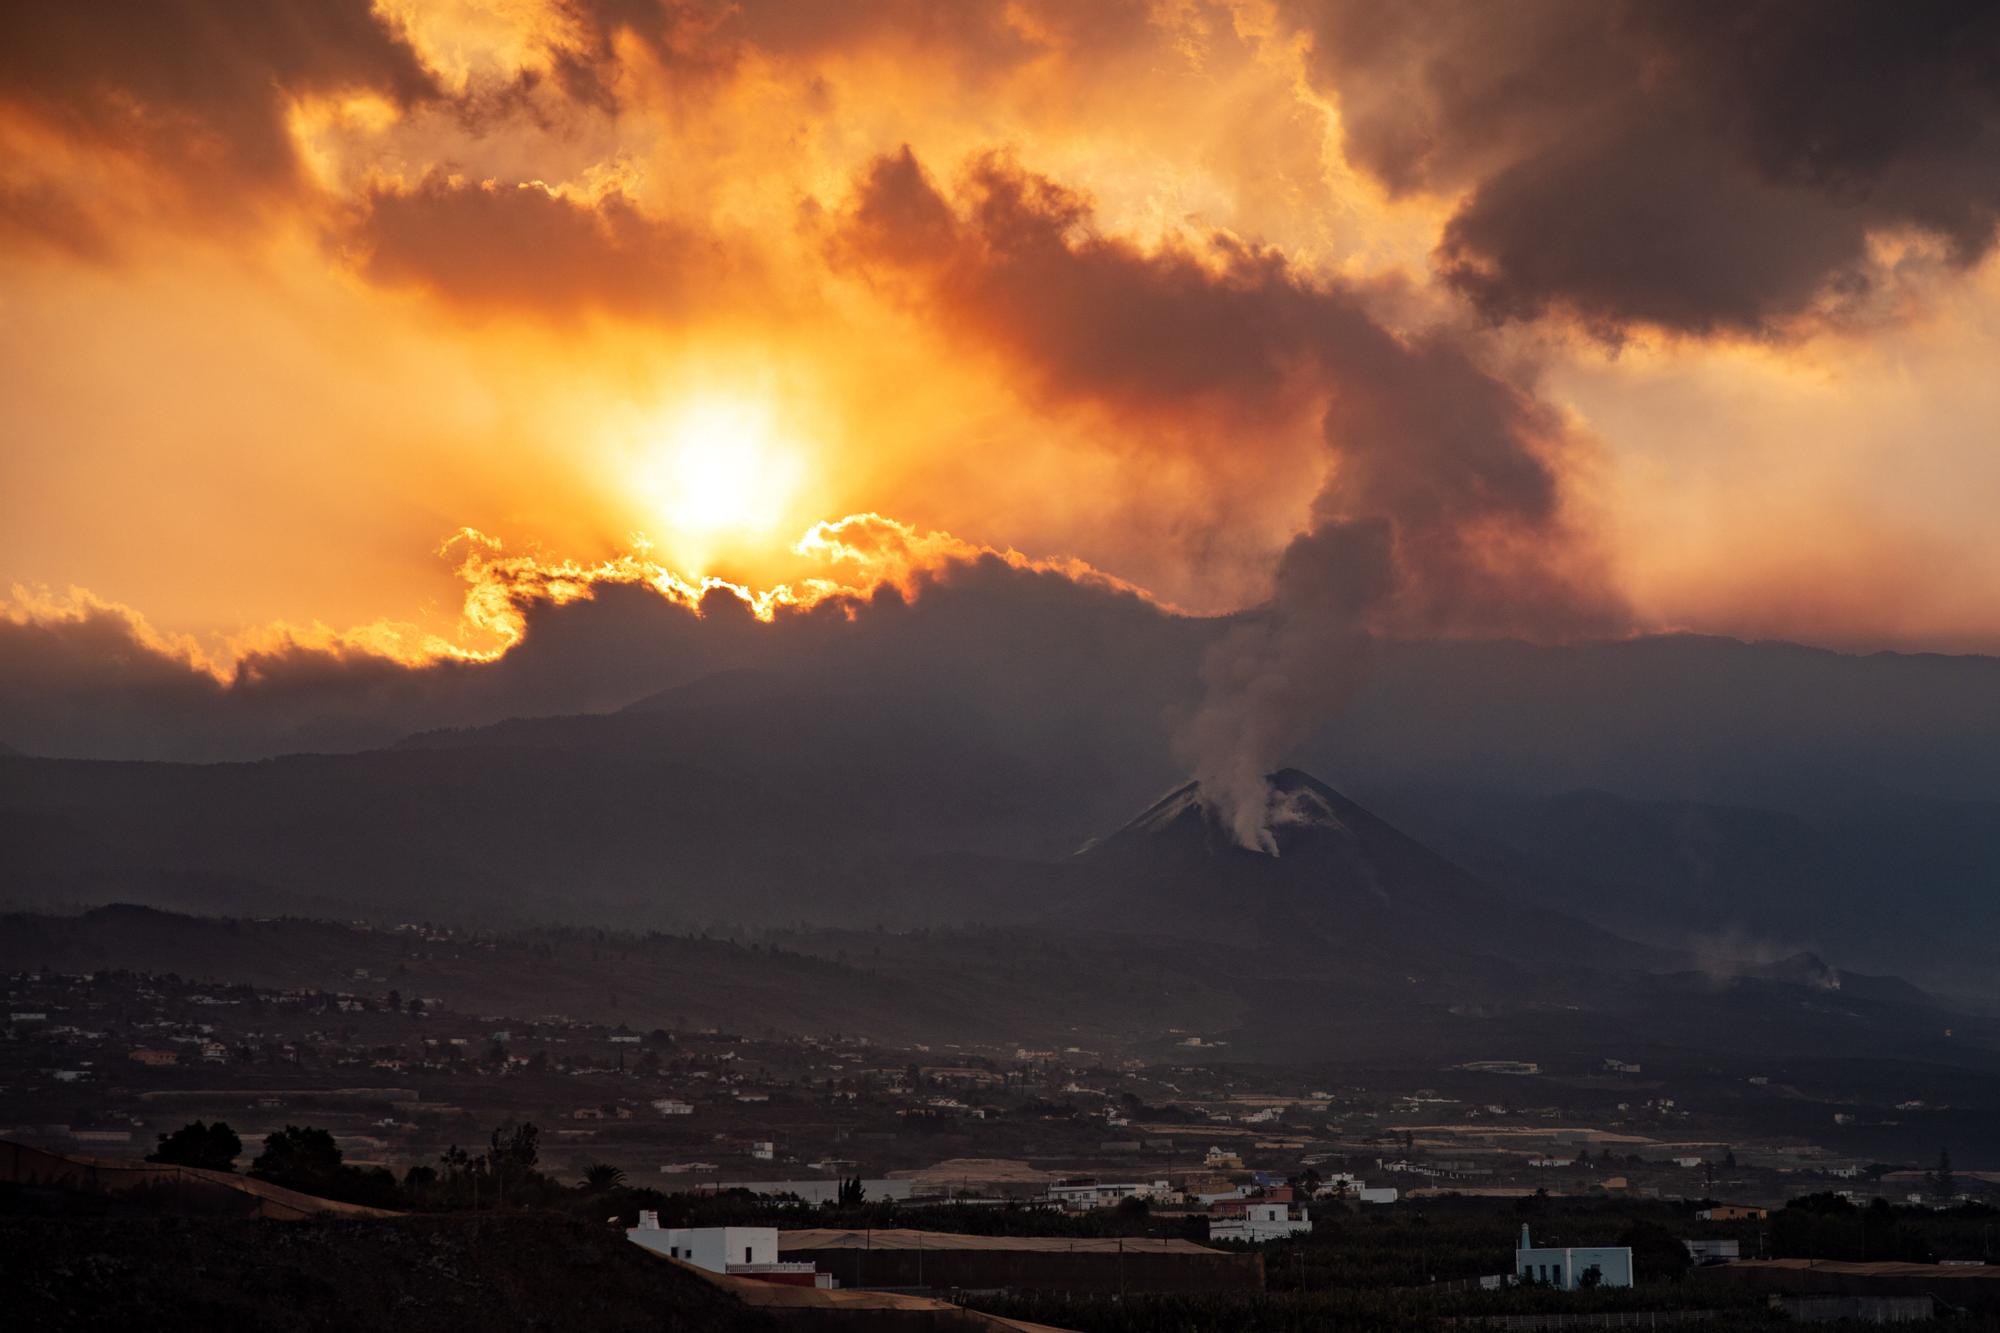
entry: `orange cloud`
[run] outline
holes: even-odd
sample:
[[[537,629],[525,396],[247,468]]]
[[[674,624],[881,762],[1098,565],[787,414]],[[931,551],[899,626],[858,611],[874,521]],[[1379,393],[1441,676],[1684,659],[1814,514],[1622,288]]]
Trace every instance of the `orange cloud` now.
[[[934,531],[986,552],[1057,551],[1203,613],[1262,604],[1329,550],[1371,567],[1349,544],[1293,541],[1347,524],[1388,544],[1388,589],[1365,615],[1402,633],[1573,635],[1647,623],[1830,634],[1784,608],[1841,602],[1843,633],[1966,641],[1995,587],[1980,472],[2000,287],[1991,283],[1990,81],[1964,62],[1991,22],[1968,14],[1913,31],[1888,7],[1848,32],[1823,15],[1754,6],[1712,29],[1635,6],[1534,2],[1503,24],[1464,6],[1198,0],[800,5],[773,0],[529,0],[506,4],[192,0],[79,11],[19,4],[0,15],[0,374],[13,392],[0,480],[0,574],[97,588],[203,639],[220,665],[310,645],[402,662],[494,653],[506,640],[505,554],[481,552],[491,619],[468,619],[465,586],[423,555],[434,534],[466,526],[578,557],[568,575],[521,574],[517,589],[621,586],[779,609],[907,583]],[[1927,465],[1855,465],[1868,530],[1939,529],[1967,558],[1948,579],[1917,559],[1891,562],[1923,595],[1836,599],[1811,561],[1744,568],[1776,503],[1801,542],[1855,529],[1835,504],[1785,501],[1862,439],[1904,438]],[[756,532],[680,531],[693,489],[660,442],[679,409],[708,395],[752,400],[782,422],[785,503],[759,504]],[[1704,358],[1775,335],[1823,374],[1751,423],[1697,399],[1678,376]],[[782,543],[814,515],[878,511],[911,521],[892,558],[851,529],[817,555]],[[1794,50],[1829,50],[1883,97],[1827,102]],[[1866,304],[1878,359],[1795,339]],[[1628,342],[1620,364],[1569,332],[1575,320]],[[1949,338],[1895,340],[1949,306]],[[1682,559],[1675,544],[1699,530],[1708,558]]]
[[[466,586],[463,620],[470,629],[499,643],[484,655],[496,656],[521,639],[528,610],[539,604],[562,605],[593,596],[604,587],[640,587],[700,615],[716,596],[733,601],[759,621],[770,622],[786,611],[807,611],[829,603],[866,601],[886,587],[910,601],[920,597],[926,583],[962,566],[989,559],[1018,570],[1055,574],[1078,583],[1146,598],[1145,592],[1074,559],[1040,559],[964,541],[943,532],[925,532],[872,512],[814,524],[793,548],[810,566],[828,571],[757,590],[716,576],[687,577],[656,562],[640,551],[593,563],[549,559],[533,554],[506,554],[497,540],[469,528],[452,537],[441,553],[463,551],[456,573]]]

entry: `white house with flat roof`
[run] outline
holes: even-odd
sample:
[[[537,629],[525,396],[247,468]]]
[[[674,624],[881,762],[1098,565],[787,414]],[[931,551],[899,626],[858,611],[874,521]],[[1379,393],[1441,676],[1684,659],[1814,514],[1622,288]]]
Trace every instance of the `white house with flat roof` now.
[[[787,1262],[779,1260],[777,1228],[765,1227],[661,1228],[656,1210],[641,1211],[638,1226],[627,1230],[628,1239],[654,1252],[714,1272],[788,1285],[832,1287],[830,1276],[817,1273],[813,1263]]]
[[[1528,1225],[1524,1223],[1515,1260],[1515,1281],[1524,1284],[1534,1283],[1569,1290],[1591,1287],[1631,1287],[1633,1283],[1632,1253],[1629,1247],[1536,1247],[1532,1244]]]
[[[1312,1221],[1302,1216],[1295,1215],[1290,1205],[1282,1202],[1252,1202],[1244,1208],[1241,1216],[1210,1218],[1208,1235],[1211,1240],[1231,1240],[1258,1243],[1312,1231]]]
[[[1158,1180],[1150,1183],[1129,1182],[1121,1183],[1056,1184],[1047,1187],[1046,1200],[1069,1210],[1080,1211],[1114,1205],[1132,1197],[1146,1198],[1163,1197],[1172,1192],[1167,1180]]]

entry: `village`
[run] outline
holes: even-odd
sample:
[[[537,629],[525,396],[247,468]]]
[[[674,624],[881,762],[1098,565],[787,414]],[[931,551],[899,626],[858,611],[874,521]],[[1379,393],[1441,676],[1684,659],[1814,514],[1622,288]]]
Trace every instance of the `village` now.
[[[1592,1073],[1586,1082],[1609,1089],[1580,1113],[1574,1083],[1547,1086],[1518,1067],[1404,1071],[1367,1086],[1338,1081],[1342,1072],[1235,1066],[1193,1044],[1183,1065],[1083,1050],[875,1044],[857,1036],[614,1029],[558,1015],[466,1015],[442,997],[400,993],[392,977],[353,976],[345,989],[259,989],[129,973],[80,976],[35,971],[7,977],[0,1082],[12,1119],[0,1135],[62,1151],[143,1154],[159,1135],[193,1119],[227,1120],[246,1141],[303,1120],[329,1130],[351,1161],[402,1170],[483,1138],[503,1119],[541,1125],[545,1160],[570,1173],[601,1165],[672,1194],[736,1191],[818,1203],[857,1178],[874,1200],[1033,1204],[1075,1212],[1139,1201],[1155,1214],[1204,1216],[1212,1236],[1264,1241],[1307,1226],[1297,1209],[1315,1198],[1386,1210],[1454,1197],[1720,1198],[1761,1207],[1820,1191],[1862,1203],[1936,1204],[1993,1191],[1986,1174],[1961,1170],[1940,1199],[1932,1161],[1875,1162],[1793,1139],[1759,1139],[1699,1106],[1702,1092],[1644,1083],[1636,1063]],[[1823,1121],[1834,1134],[1856,1113],[1839,1109]]]

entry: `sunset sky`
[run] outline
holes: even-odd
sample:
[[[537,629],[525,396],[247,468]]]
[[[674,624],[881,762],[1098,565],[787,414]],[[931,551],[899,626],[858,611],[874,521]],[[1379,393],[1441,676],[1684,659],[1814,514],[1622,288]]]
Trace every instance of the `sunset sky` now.
[[[47,628],[115,607],[140,645],[225,676],[244,651],[276,644],[417,662],[504,649],[520,597],[577,597],[607,578],[698,590],[705,575],[803,602],[986,550],[1206,616],[1272,601],[1383,633],[1576,639],[1682,629],[1864,649],[2000,650],[2000,260],[2000,84],[1966,52],[1993,49],[1991,7],[1856,5],[893,0],[872,5],[703,0],[21,0],[0,10],[0,620]]]

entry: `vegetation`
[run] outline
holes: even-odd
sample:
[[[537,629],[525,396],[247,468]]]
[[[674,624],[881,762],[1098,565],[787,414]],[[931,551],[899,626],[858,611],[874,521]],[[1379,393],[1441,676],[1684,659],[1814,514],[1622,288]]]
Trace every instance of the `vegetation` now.
[[[1125,1296],[1118,1299],[1059,1293],[1026,1293],[972,1297],[967,1304],[988,1313],[1090,1333],[1212,1333],[1223,1328],[1235,1333],[1288,1333],[1311,1328],[1364,1328],[1376,1333],[1438,1329],[1446,1320],[1550,1313],[1583,1314],[1690,1310],[1716,1311],[1717,1316],[1689,1327],[1727,1332],[1788,1326],[1770,1310],[1763,1294],[1728,1288],[1687,1288],[1668,1285],[1634,1289],[1561,1292],[1535,1288],[1444,1292],[1415,1289],[1349,1287],[1328,1291]]]
[[[197,1120],[171,1133],[158,1135],[158,1149],[147,1156],[146,1161],[228,1172],[233,1171],[235,1160],[242,1150],[241,1139],[220,1119],[211,1125]]]
[[[1950,1259],[2000,1261],[2000,1209],[1986,1204],[1963,1204],[1948,1209],[1898,1208],[1879,1198],[1862,1207],[1837,1194],[1824,1193],[1793,1200],[1769,1218],[1769,1252],[1778,1256],[1861,1262],[1886,1261],[1929,1263]]]
[[[1936,1167],[1927,1175],[1932,1196],[1940,1202],[1950,1202],[1955,1196],[1958,1189],[1948,1149],[1940,1148]]]
[[[245,1331],[284,1329],[312,1333],[465,1333],[469,1330],[582,1329],[595,1333],[742,1333],[779,1327],[693,1275],[638,1250],[618,1230],[556,1216],[517,1215],[266,1221],[217,1217],[0,1218],[0,1250],[9,1257],[5,1327],[51,1333],[157,1328]]]
[[[345,1164],[341,1151],[327,1130],[289,1125],[265,1138],[263,1151],[252,1161],[250,1176],[302,1192],[335,1201],[392,1209],[402,1206],[403,1199],[392,1173],[381,1167],[364,1169]]]

